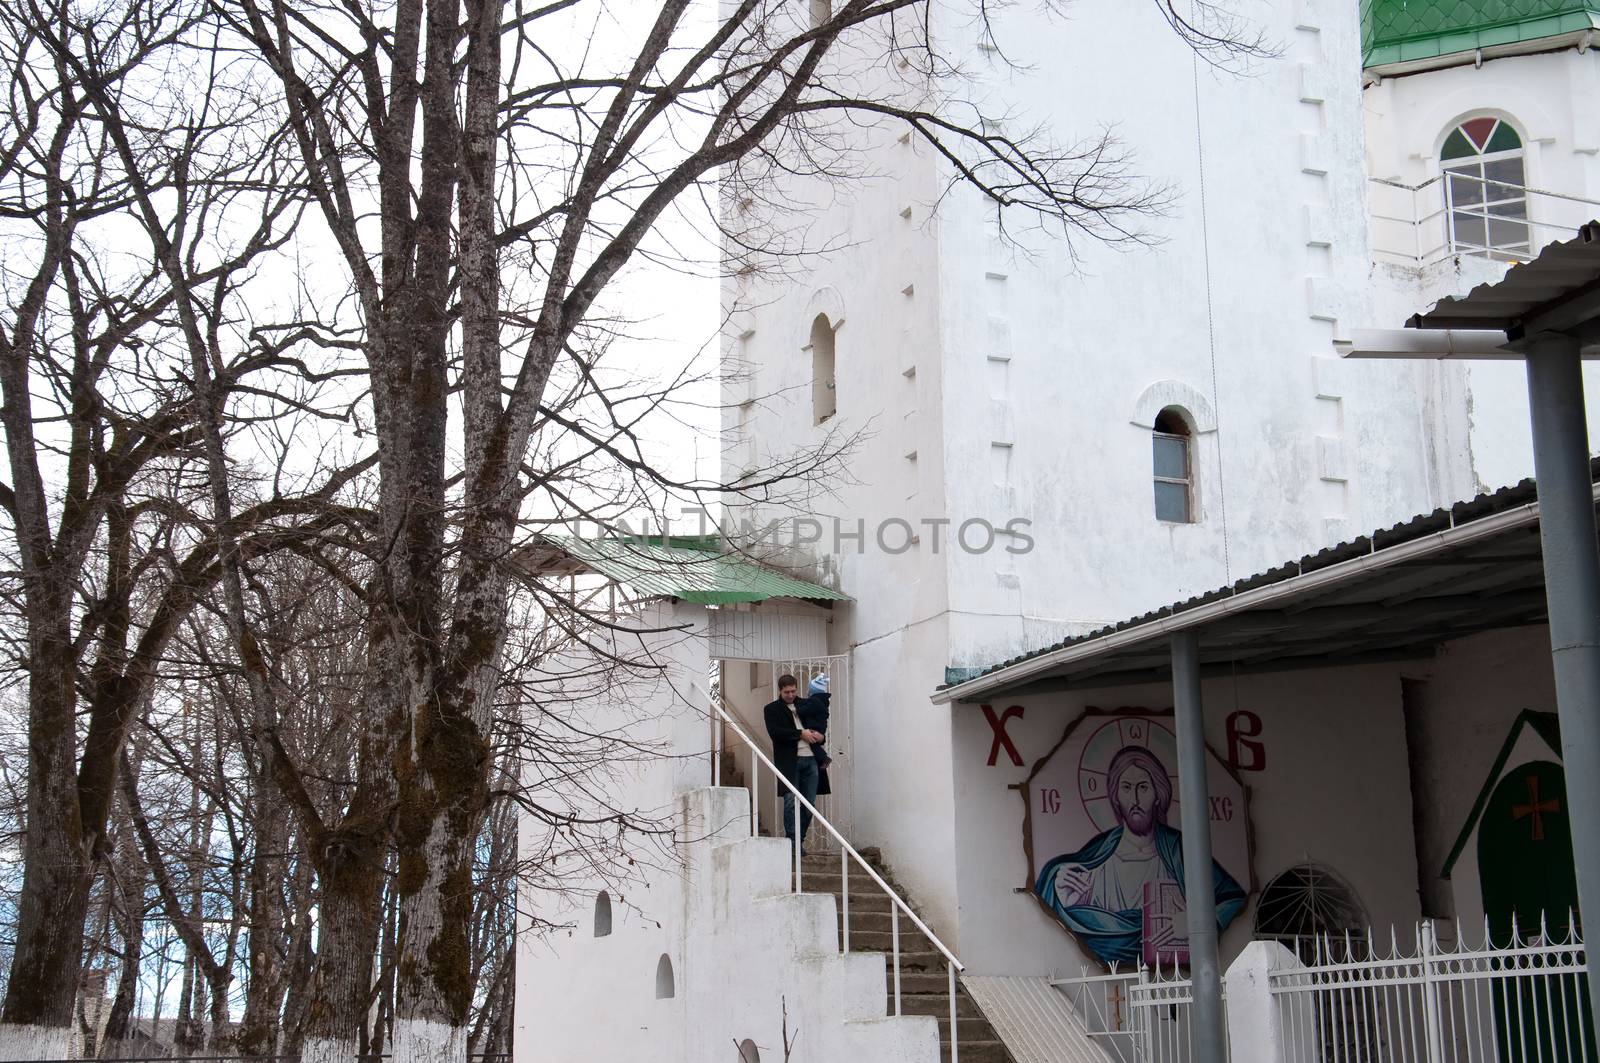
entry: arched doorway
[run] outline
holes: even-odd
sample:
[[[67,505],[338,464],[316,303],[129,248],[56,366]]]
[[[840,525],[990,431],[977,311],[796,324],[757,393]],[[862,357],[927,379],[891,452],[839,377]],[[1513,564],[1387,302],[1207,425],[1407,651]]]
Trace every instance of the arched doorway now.
[[[1578,904],[1563,768],[1550,761],[1531,761],[1507,773],[1496,786],[1479,821],[1478,868],[1491,948],[1501,949],[1566,941],[1577,928],[1571,923]],[[1504,1063],[1549,1059],[1553,1049],[1558,1060],[1568,1059],[1560,1046],[1596,1044],[1588,1013],[1588,989],[1584,975],[1547,979],[1507,979],[1507,990],[1493,1002],[1500,1061]]]

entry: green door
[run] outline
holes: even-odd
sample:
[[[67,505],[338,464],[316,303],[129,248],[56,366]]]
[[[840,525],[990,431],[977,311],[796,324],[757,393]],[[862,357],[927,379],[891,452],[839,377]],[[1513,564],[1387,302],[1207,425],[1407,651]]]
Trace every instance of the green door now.
[[[1478,843],[1479,874],[1491,942],[1496,949],[1513,945],[1513,918],[1520,943],[1531,944],[1541,932],[1541,918],[1550,943],[1564,943],[1573,929],[1569,917],[1577,910],[1577,894],[1563,768],[1553,762],[1537,761],[1518,766],[1498,783],[1480,821]],[[1594,1059],[1594,1036],[1587,1012],[1587,981],[1581,976],[1510,977],[1495,991],[1495,1017],[1501,1062],[1514,1063],[1525,1061]],[[1520,965],[1509,959],[1504,966],[1509,973]],[[1592,1046],[1587,1054],[1580,1045]]]

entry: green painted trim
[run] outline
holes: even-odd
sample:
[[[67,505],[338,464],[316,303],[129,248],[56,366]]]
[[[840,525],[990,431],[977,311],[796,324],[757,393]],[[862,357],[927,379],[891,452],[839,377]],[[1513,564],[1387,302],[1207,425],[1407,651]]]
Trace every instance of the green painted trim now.
[[[1561,752],[1558,717],[1555,713],[1524,710],[1518,716],[1500,750],[1492,768],[1473,805],[1472,809],[1449,854],[1440,877],[1447,880],[1451,878],[1453,867],[1465,848],[1497,785],[1524,726],[1530,726],[1560,760]]]
[[[1508,17],[1497,18],[1483,14],[1482,6],[1459,0],[1405,0],[1406,20],[1421,23],[1428,12],[1437,28],[1420,32],[1380,32],[1373,27],[1381,9],[1391,6],[1396,0],[1362,0],[1363,62],[1365,69],[1476,51],[1480,49],[1530,42],[1584,30],[1600,28],[1600,4],[1591,0],[1563,3],[1558,0],[1502,0],[1499,7],[1515,9]]]
[[[676,537],[646,536],[591,539],[544,534],[538,538],[594,571],[648,596],[673,598],[702,605],[725,605],[757,602],[779,597],[819,601],[851,601],[846,594],[783,573],[746,558],[722,552],[723,542],[719,537]]]

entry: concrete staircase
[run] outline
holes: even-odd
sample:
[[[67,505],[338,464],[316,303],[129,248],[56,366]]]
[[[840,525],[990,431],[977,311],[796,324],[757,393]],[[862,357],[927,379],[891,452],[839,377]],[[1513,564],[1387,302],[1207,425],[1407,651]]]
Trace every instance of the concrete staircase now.
[[[900,967],[902,1014],[935,1016],[939,1026],[942,1061],[951,1060],[949,984],[946,959],[902,913],[900,920]],[[886,987],[892,1012],[894,983],[891,900],[854,861],[850,861],[849,890],[850,951],[879,953],[886,957]],[[1016,1063],[974,999],[957,978],[957,1015],[960,1063]],[[831,895],[836,901],[841,949],[843,942],[841,859],[838,853],[807,853],[802,864],[803,893]],[[897,882],[882,861],[881,851],[870,847],[859,851],[876,873],[916,910],[915,902]],[[920,909],[916,913],[927,922]]]

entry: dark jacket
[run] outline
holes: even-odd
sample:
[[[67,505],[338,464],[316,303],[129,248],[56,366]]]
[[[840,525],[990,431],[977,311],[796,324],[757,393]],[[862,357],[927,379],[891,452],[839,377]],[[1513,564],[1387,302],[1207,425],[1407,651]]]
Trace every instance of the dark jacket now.
[[[797,745],[800,740],[800,729],[795,727],[789,706],[780,698],[767,704],[763,711],[765,725],[773,745],[773,762],[784,776],[793,781],[796,771]],[[826,733],[830,693],[820,693],[804,698],[797,698],[793,706],[804,727]],[[822,743],[813,743],[811,747],[820,767],[828,758]]]

